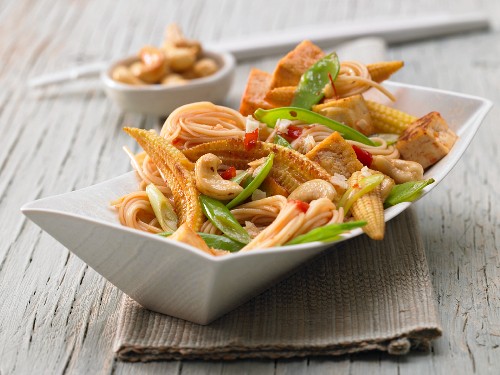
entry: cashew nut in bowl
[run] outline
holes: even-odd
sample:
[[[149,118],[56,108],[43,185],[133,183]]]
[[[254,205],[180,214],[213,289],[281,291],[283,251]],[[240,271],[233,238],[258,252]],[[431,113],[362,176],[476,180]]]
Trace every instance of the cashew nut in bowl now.
[[[239,184],[230,180],[224,180],[218,173],[217,169],[222,163],[220,159],[214,154],[208,153],[198,159],[195,164],[195,176],[196,186],[201,193],[210,197],[221,200],[227,200],[232,199],[238,195],[243,189]]]
[[[178,74],[169,74],[169,75],[162,79],[161,84],[167,86],[182,85],[188,83],[188,80]]]
[[[136,75],[140,79],[146,82],[151,83],[156,83],[162,79],[162,78],[167,72],[168,67],[164,53],[160,49],[150,46],[145,46],[140,50],[139,54],[142,64],[138,70]]]
[[[320,198],[327,198],[332,201],[336,198],[337,194],[335,189],[332,184],[324,180],[318,179],[314,179],[304,183],[296,188],[288,197],[288,199],[299,200],[307,203]]]
[[[379,188],[382,201],[384,202],[386,198],[387,198],[395,184],[395,181],[390,177],[384,174],[384,178],[380,184],[378,188]]]
[[[161,47],[157,47],[149,45],[144,46],[138,53],[138,59],[116,68],[117,72],[113,71],[111,76],[116,81],[131,85],[153,85],[160,84],[164,86],[172,86],[187,83],[195,79],[207,77],[212,75],[223,68],[220,62],[208,51],[203,51],[202,46],[199,41],[187,39],[177,25],[174,24],[167,27],[166,36]]]
[[[400,184],[410,181],[421,180],[423,179],[423,168],[419,163],[411,161],[398,159],[393,159],[380,155],[374,155],[372,161],[371,168],[379,171],[394,179],[395,183]]]
[[[195,51],[197,56],[199,55],[202,49],[200,42],[190,39],[186,38],[178,25],[174,23],[169,25],[166,29],[164,42],[162,47],[164,51],[177,48],[193,48]]]
[[[116,81],[127,84],[134,85],[144,85],[145,83],[135,76],[130,70],[130,69],[123,65],[120,65],[115,68],[112,73],[112,78]]]
[[[216,72],[218,69],[217,63],[212,59],[210,58],[202,58],[194,64],[193,69],[195,76],[199,77],[203,77],[208,76]]]
[[[165,53],[169,60],[170,66],[171,69],[176,72],[183,72],[188,70],[193,67],[196,61],[197,56],[196,55],[196,50],[193,48],[177,48],[171,49],[166,51]]]
[[[140,75],[144,68],[143,69],[143,64],[141,61],[137,61],[133,63],[128,67],[130,71],[133,75],[137,77]]]

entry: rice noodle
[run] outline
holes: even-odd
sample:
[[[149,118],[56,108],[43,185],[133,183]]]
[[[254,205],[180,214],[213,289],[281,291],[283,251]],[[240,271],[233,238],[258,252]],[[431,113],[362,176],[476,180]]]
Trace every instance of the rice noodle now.
[[[295,235],[296,236],[306,233],[315,228],[323,226],[327,224],[335,223],[343,221],[343,211],[342,207],[338,212],[334,203],[326,198],[321,198],[311,202],[309,208],[306,213],[304,225],[300,229]]]
[[[231,210],[231,212],[236,219],[240,224],[244,224],[248,221],[259,226],[266,226],[272,223],[286,204],[287,201],[286,197],[279,195],[275,195],[263,199],[246,203]],[[216,234],[220,233],[216,227],[208,220],[203,223],[200,231],[204,233]]]
[[[400,154],[397,148],[393,145],[388,145],[386,141],[382,138],[378,137],[371,137],[370,139],[380,145],[374,146],[367,145],[356,141],[348,140],[349,144],[358,146],[360,148],[369,152],[373,155],[382,155],[392,159],[396,159],[400,157]]]
[[[160,135],[170,141],[178,147],[188,148],[203,143],[218,140],[225,140],[235,138],[243,138],[245,133],[245,118],[238,112],[229,108],[215,105],[209,102],[197,102],[180,107],[170,114],[163,126]]]
[[[126,195],[111,203],[118,211],[119,220],[122,225],[153,233],[158,233],[162,232],[145,191],[138,191]]]
[[[339,73],[335,81],[335,86],[336,94],[341,98],[347,97],[364,93],[366,91],[370,88],[375,88],[387,96],[390,100],[395,101],[395,97],[385,88],[379,83],[372,80],[370,74],[366,65],[356,61],[342,61]],[[327,88],[326,97],[330,98],[334,96],[333,88],[328,85]]]

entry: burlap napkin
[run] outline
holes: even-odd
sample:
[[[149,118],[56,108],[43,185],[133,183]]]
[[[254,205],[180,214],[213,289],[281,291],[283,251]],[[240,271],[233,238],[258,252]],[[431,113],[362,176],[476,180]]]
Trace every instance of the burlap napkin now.
[[[410,349],[428,347],[429,341],[440,336],[441,330],[428,269],[413,212],[409,210],[388,224],[385,241],[373,241],[364,236],[342,243],[303,267],[294,275],[207,326],[199,325],[146,310],[126,296],[123,301],[115,345],[115,350],[119,359],[127,361],[143,361],[177,359],[208,359],[275,358],[317,355],[338,355],[376,349],[395,354],[407,354]]]

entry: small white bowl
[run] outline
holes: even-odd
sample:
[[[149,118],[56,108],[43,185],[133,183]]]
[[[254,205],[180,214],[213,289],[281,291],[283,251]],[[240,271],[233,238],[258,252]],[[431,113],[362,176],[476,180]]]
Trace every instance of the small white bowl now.
[[[124,111],[163,116],[167,116],[175,109],[183,105],[199,101],[221,102],[226,97],[233,80],[235,68],[235,57],[229,53],[224,52],[204,51],[203,55],[215,60],[220,67],[217,72],[209,76],[190,80],[187,84],[174,86],[166,86],[159,84],[155,84],[140,86],[135,86],[117,82],[111,78],[112,71],[119,65],[129,65],[138,60],[138,56],[133,56],[113,62],[101,75],[101,79],[104,84],[106,94]]]

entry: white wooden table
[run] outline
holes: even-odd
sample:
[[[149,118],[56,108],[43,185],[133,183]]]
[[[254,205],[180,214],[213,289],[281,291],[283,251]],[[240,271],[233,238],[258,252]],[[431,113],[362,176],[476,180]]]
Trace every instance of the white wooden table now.
[[[165,25],[174,21],[179,23],[188,35],[208,42],[259,32],[271,32],[301,25],[373,18],[380,16],[414,16],[449,10],[457,12],[484,9],[492,16],[493,28],[488,32],[464,34],[391,47],[389,56],[406,61],[406,68],[396,76],[399,81],[484,96],[500,104],[500,3],[495,0],[402,1],[398,0],[308,1],[231,0],[219,1],[61,1],[1,0],[0,5],[0,303],[0,374],[182,373],[187,374],[244,372],[254,374],[337,373],[341,374],[500,373],[500,200],[498,107],[493,109],[463,158],[442,184],[416,206],[445,334],[433,344],[431,353],[394,357],[378,353],[342,357],[268,361],[207,362],[179,362],[128,364],[115,361],[111,348],[121,293],[62,246],[21,215],[19,207],[27,201],[84,187],[129,171],[129,163],[121,149],[122,145],[136,146],[120,129],[125,125],[159,127],[157,118],[123,113],[105,97],[97,80],[88,79],[80,82],[33,91],[24,86],[28,78],[79,64],[115,58],[134,52],[142,45],[160,43]],[[250,67],[254,66],[271,71],[279,56],[241,63],[226,105],[236,107]]]

